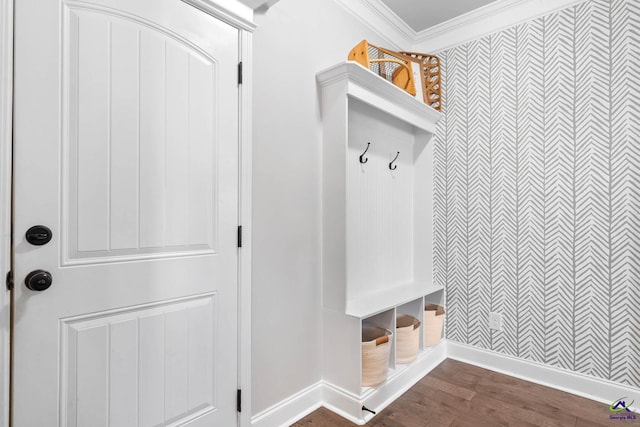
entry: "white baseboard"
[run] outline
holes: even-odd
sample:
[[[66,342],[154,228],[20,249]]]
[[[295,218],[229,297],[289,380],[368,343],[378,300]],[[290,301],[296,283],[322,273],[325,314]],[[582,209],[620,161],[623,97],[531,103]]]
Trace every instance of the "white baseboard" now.
[[[322,400],[322,393],[323,383],[320,381],[261,412],[251,418],[251,423],[252,427],[288,427],[292,424],[320,407]]]
[[[373,418],[373,414],[361,409],[363,405],[374,412],[379,413],[404,393],[447,358],[447,342],[443,341],[436,346],[421,352],[416,360],[407,365],[400,365],[392,372],[384,385],[376,389],[371,389],[359,396],[350,393],[332,384],[325,382],[323,389],[323,400],[322,405],[328,409],[359,425],[364,425]]]
[[[392,402],[443,361],[449,358],[573,394],[609,405],[620,398],[627,398],[632,401],[640,402],[640,389],[538,363],[451,341],[446,340],[437,346],[421,355],[418,360],[392,374],[383,389],[363,396],[357,396],[329,383],[321,381],[311,386],[252,417],[251,424],[256,427],[287,427],[322,406],[359,425],[365,425],[374,415],[361,412],[362,404],[378,413]]]
[[[287,427],[322,406],[359,425],[363,425],[372,418],[373,414],[361,411],[363,404],[368,408],[378,413],[405,392],[429,372],[447,358],[447,342],[444,341],[438,345],[421,353],[417,360],[406,366],[402,365],[393,372],[383,387],[378,389],[372,389],[361,396],[357,396],[334,385],[326,382],[320,381],[259,413],[251,418],[251,427]]]
[[[355,413],[359,413],[362,405],[359,401],[359,397],[332,384],[325,382],[323,385],[323,400],[321,405],[348,420],[358,425],[363,425],[365,422],[359,418],[351,414]]]
[[[640,389],[589,376],[555,367],[510,356],[452,341],[448,341],[448,358],[456,360],[494,371],[573,394],[609,405],[618,399],[625,397],[640,403]]]

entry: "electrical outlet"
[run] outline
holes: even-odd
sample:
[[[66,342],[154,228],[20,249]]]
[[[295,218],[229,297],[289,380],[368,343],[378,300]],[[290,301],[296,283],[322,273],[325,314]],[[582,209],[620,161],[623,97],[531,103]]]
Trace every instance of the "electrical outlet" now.
[[[503,318],[502,314],[493,312],[489,312],[489,328],[493,330],[503,331]]]

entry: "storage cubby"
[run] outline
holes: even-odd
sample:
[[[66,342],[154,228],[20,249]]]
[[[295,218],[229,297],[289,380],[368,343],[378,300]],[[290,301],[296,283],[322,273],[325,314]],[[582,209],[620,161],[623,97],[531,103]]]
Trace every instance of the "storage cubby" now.
[[[440,113],[354,62],[344,62],[319,73],[317,79],[321,92],[321,106],[323,126],[323,248],[322,252],[324,365],[325,405],[361,425],[373,416],[362,407],[378,411],[418,380],[445,357],[442,345],[425,350],[421,339],[417,358],[410,363],[396,364],[395,320],[397,314],[409,314],[421,321],[425,299],[444,291],[432,282],[432,137]],[[394,331],[387,381],[375,387],[361,387],[361,338],[362,326],[368,323]]]
[[[445,306],[445,294],[443,289],[439,289],[427,295],[426,295],[424,299],[426,304],[436,304],[441,306]]]
[[[383,312],[382,312],[368,318],[362,319],[362,326],[372,326],[382,328],[387,330],[392,333],[391,341],[391,351],[389,359],[389,368],[394,370],[395,366],[395,319],[394,310],[388,310]]]
[[[390,340],[390,347],[391,347],[389,356],[388,365],[389,370],[388,375],[390,375],[395,370],[395,354],[396,350],[395,330],[395,310],[388,310],[383,312],[382,312],[368,318],[362,319],[362,329],[368,326],[386,329],[392,333]],[[361,393],[365,392],[372,387],[369,387],[362,386]],[[359,372],[362,374],[363,368],[361,363]],[[362,356],[360,359],[362,364]],[[362,384],[362,377],[361,379],[361,386]]]
[[[445,307],[445,295],[444,290],[438,290],[424,297],[424,301],[425,305],[432,304],[439,305],[437,306]],[[440,333],[441,338],[444,338],[445,329],[443,325],[441,335]],[[422,338],[423,342],[423,346],[425,346],[424,341],[424,334]],[[446,312],[445,314],[445,324],[446,322]],[[425,318],[423,316],[423,323]],[[423,326],[423,329],[425,327],[424,323]]]
[[[399,315],[408,315],[414,317],[420,321],[420,334],[419,347],[418,352],[422,351],[423,347],[423,315],[422,313],[424,309],[424,299],[420,298],[409,302],[397,307],[396,310],[396,317]]]

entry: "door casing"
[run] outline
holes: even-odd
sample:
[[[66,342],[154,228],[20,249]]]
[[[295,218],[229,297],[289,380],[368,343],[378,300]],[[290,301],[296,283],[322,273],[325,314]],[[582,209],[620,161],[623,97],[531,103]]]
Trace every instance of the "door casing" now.
[[[252,33],[255,27],[252,21],[252,10],[235,0],[227,0],[221,5],[205,0],[181,0],[239,29],[240,35],[240,48],[239,57],[243,64],[243,82],[240,88],[239,111],[239,196],[238,223],[243,226],[243,242],[238,254],[238,368],[238,383],[243,391],[242,408],[239,418],[241,427],[249,427],[251,420],[251,253],[252,249],[251,216],[251,195],[252,167],[251,136],[252,86],[251,65]],[[13,89],[13,0],[0,0],[0,277],[3,281],[0,285],[0,427],[9,427],[10,419],[10,294],[4,284],[4,280],[11,267],[12,135]]]
[[[9,427],[10,353],[10,295],[5,286],[5,278],[11,267],[11,198],[12,164],[12,124],[13,60],[13,0],[0,0],[0,276],[2,280],[0,284],[0,427]]]

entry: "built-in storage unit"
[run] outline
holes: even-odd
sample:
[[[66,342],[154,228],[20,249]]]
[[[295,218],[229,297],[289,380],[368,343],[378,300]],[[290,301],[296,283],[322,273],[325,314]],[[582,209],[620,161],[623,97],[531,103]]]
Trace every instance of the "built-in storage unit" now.
[[[425,302],[444,304],[444,290],[432,283],[432,137],[440,113],[354,62],[344,62],[321,72],[316,76],[321,92],[323,131],[323,356],[324,404],[359,424],[363,424],[374,415],[367,410],[379,411],[445,358],[444,344],[425,349],[421,337],[417,359],[407,364],[397,364],[395,338],[392,342],[387,381],[375,387],[362,387],[361,336],[363,325],[372,325],[395,331],[397,314],[408,314],[421,320]]]

